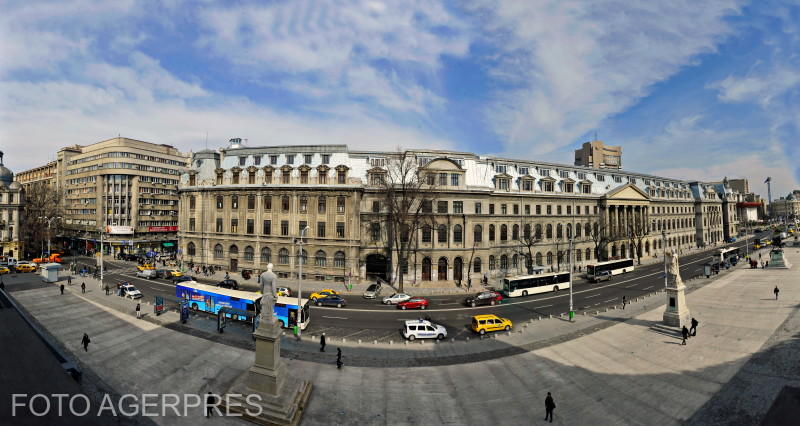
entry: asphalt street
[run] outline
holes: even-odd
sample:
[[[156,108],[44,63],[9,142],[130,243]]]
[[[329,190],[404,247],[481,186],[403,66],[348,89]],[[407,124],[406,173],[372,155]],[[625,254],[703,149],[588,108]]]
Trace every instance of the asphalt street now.
[[[429,296],[430,306],[426,311],[402,311],[393,306],[382,305],[379,299],[369,300],[356,296],[348,296],[348,306],[344,308],[314,306],[311,311],[311,322],[305,333],[318,335],[323,332],[332,337],[385,341],[391,339],[397,340],[402,321],[429,315],[434,322],[444,325],[448,330],[448,337],[462,337],[471,333],[467,328],[472,316],[476,314],[492,313],[516,322],[522,322],[539,316],[558,315],[569,311],[569,290],[557,292],[507,299],[497,306],[468,307],[463,305],[464,295]],[[573,302],[575,310],[599,310],[612,305],[621,305],[622,296],[632,299],[642,295],[658,291],[664,287],[663,263],[640,266],[630,273],[614,276],[610,282],[590,283],[582,279],[575,280],[573,284]],[[150,280],[136,277],[134,262],[106,260],[106,280],[113,288],[118,281],[128,281],[135,285],[145,295],[143,300],[151,301],[157,296],[162,296],[169,306],[175,306],[175,287],[170,281],[161,279]],[[704,265],[716,249],[695,253],[680,258],[682,278],[688,279],[702,274]],[[728,246],[744,247],[744,241],[739,241]],[[89,263],[91,259],[83,258],[78,262]],[[200,277],[199,282],[211,282]],[[382,295],[392,293],[388,288]]]

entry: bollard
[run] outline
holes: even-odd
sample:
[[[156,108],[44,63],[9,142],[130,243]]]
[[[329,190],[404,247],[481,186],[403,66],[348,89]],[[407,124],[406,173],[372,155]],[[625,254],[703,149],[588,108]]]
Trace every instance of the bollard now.
[[[598,315],[599,313],[600,312],[596,310],[595,313],[595,315]]]
[[[342,343],[346,342],[346,338],[343,337],[342,339]]]
[[[358,339],[358,343],[359,345],[363,342],[362,341],[361,339]]]
[[[454,343],[455,342],[455,338],[451,338],[451,343]]]
[[[377,340],[373,340],[373,344],[377,345]]]
[[[390,346],[393,345],[393,340],[390,340],[389,343]]]
[[[542,319],[541,315],[540,317],[539,315],[537,318],[538,321],[541,321]]]
[[[549,320],[550,319],[554,318],[553,317],[552,314],[548,315]]]
[[[470,339],[468,336],[465,338],[465,342],[468,342]]]

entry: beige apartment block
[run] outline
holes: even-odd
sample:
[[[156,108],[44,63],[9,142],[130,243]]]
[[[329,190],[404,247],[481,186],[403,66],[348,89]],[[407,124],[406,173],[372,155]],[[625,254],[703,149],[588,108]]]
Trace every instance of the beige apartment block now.
[[[594,140],[595,141],[585,142],[580,149],[575,150],[575,165],[593,168],[608,169],[622,169],[622,147],[606,145],[602,141]]]

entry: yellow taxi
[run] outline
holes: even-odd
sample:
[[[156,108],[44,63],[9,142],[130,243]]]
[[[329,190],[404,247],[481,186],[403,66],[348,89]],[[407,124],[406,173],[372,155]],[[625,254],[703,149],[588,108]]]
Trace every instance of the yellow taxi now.
[[[471,329],[475,332],[483,336],[486,332],[495,331],[503,331],[501,330],[509,331],[513,326],[512,322],[508,319],[499,317],[492,314],[486,314],[482,315],[476,315],[472,317]]]
[[[6,274],[10,273],[10,269],[9,268],[4,266],[0,266],[0,275]]]
[[[324,289],[317,292],[312,293],[309,297],[310,300],[315,301],[313,300],[324,298],[329,295],[339,295],[339,292],[336,291],[332,289]]]
[[[28,264],[20,264],[16,266],[17,273],[18,272],[32,272],[36,271],[36,267],[34,265]]]
[[[137,268],[140,271],[148,270],[152,270],[156,269],[154,265],[150,264],[145,264],[143,265],[138,265]]]
[[[176,269],[168,269],[167,272],[168,273],[170,277],[180,277],[184,275],[182,272]]]

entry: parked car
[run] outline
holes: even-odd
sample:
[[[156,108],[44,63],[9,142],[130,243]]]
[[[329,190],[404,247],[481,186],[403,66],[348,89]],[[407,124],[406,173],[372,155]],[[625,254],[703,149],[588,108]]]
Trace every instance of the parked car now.
[[[218,287],[227,288],[231,289],[236,290],[239,288],[238,282],[236,280],[230,279],[220,281],[217,285]]]
[[[374,284],[370,284],[363,294],[363,297],[367,299],[374,299],[378,296],[379,296],[381,289],[381,284],[377,283],[372,283]]]
[[[177,269],[166,269],[166,270],[167,278],[176,278],[184,275],[183,274],[183,273]]]
[[[332,289],[325,289],[312,293],[309,297],[310,301],[314,301],[317,299],[325,297],[329,295],[339,295],[339,292],[336,291]]]
[[[382,301],[383,304],[395,304],[411,299],[411,296],[407,294],[403,293],[395,293],[391,295],[383,298]]]
[[[503,298],[501,294],[497,292],[493,291],[484,291],[468,297],[464,300],[465,305],[473,307],[480,305],[494,305],[500,302]]]
[[[730,237],[725,241],[728,243],[732,243],[737,241],[738,240],[734,237]]]
[[[291,295],[291,290],[287,287],[276,287],[276,292],[277,296],[281,296],[290,297]]]
[[[339,308],[346,306],[346,300],[338,295],[327,295],[327,296],[315,299],[314,303],[318,306],[335,306]]]
[[[10,273],[10,269],[8,267],[4,266],[0,266],[0,275],[6,274]]]
[[[495,331],[500,331],[502,330],[509,331],[513,326],[512,322],[508,319],[499,317],[492,314],[485,315],[477,315],[472,317],[471,329],[475,332],[483,336],[486,332]]]
[[[192,276],[184,275],[180,277],[173,278],[172,282],[176,284],[179,283],[189,281],[196,281],[196,278]]]
[[[612,275],[611,271],[598,271],[594,276],[592,280],[592,281],[596,283],[604,281],[610,281],[612,276]]]
[[[419,319],[421,320],[406,320],[402,332],[403,337],[412,341],[418,338],[434,338],[442,341],[447,336],[447,332],[444,326],[435,324],[430,321]]]
[[[15,270],[18,272],[35,272],[37,268],[34,264],[28,263],[17,263],[15,266]]]
[[[155,269],[155,277],[153,278],[170,279],[168,271],[164,269]]]
[[[429,306],[429,302],[427,299],[420,297],[413,297],[407,300],[397,303],[397,307],[402,310],[411,309],[420,309],[425,310]]]
[[[149,279],[153,279],[158,277],[158,271],[154,269],[146,269],[144,270],[140,270],[135,273],[136,277]]]
[[[132,285],[128,284],[125,284],[121,286],[122,292],[123,297],[128,297],[132,299],[136,299],[141,298],[143,297],[142,293]]]

